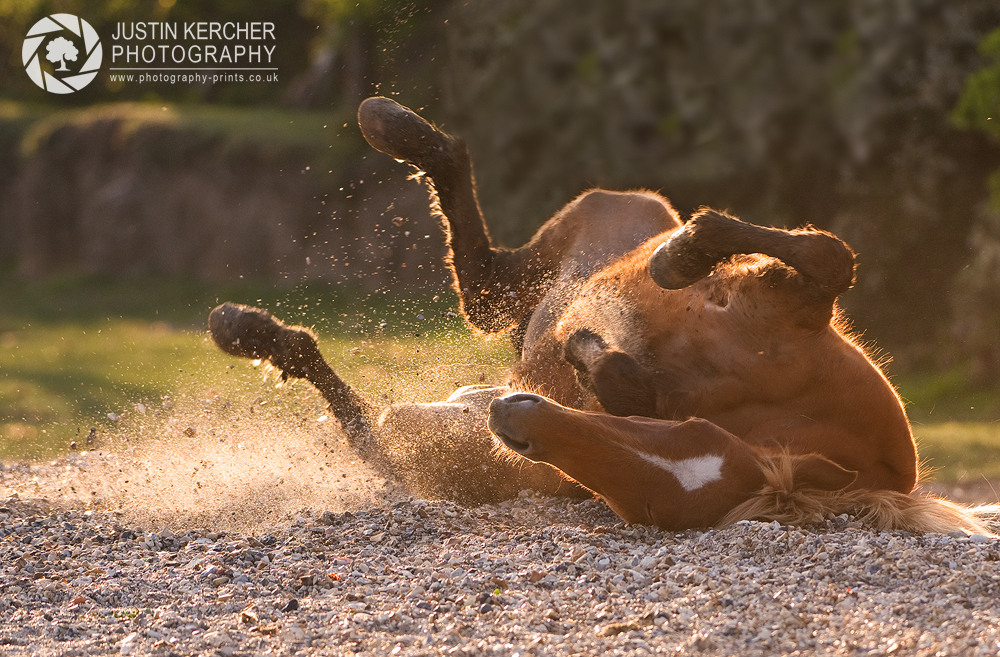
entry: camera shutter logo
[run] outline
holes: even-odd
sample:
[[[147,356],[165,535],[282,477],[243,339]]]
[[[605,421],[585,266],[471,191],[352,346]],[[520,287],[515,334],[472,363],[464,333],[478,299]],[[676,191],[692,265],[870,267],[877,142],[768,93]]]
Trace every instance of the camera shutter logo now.
[[[53,93],[66,94],[78,91],[88,85],[98,74],[102,59],[102,47],[96,30],[86,21],[74,15],[60,13],[43,18],[32,26],[23,42],[22,57],[27,74],[39,87]],[[54,73],[63,75],[58,76],[43,69],[42,58],[55,65]],[[84,46],[82,53],[78,45]]]

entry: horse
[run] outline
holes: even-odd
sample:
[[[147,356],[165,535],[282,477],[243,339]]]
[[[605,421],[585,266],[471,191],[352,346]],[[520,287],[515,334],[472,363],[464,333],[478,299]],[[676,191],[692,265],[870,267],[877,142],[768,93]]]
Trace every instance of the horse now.
[[[309,329],[285,325],[265,310],[225,302],[209,314],[209,330],[218,347],[233,355],[270,361],[285,377],[306,378],[322,392],[353,449],[388,477],[398,479],[416,493],[475,505],[509,499],[525,489],[574,497],[598,495],[625,521],[678,530],[726,525],[749,518],[803,524],[848,511],[877,528],[990,533],[979,512],[915,491],[919,459],[903,403],[878,365],[850,333],[836,301],[855,281],[855,253],[834,234],[810,227],[791,230],[748,224],[724,212],[702,207],[685,222],[664,196],[648,191],[589,190],[558,211],[523,247],[505,250],[492,244],[477,198],[471,157],[464,141],[441,130],[390,98],[372,97],[362,102],[357,116],[363,136],[374,149],[414,166],[429,185],[432,204],[447,238],[450,267],[462,314],[473,327],[487,333],[510,331],[518,357],[504,386],[463,386],[443,402],[396,404],[381,410],[359,395],[326,364]]]

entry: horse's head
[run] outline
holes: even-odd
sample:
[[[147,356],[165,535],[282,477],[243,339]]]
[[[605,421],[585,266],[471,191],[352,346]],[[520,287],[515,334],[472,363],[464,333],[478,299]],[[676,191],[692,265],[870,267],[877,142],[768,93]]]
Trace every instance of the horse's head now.
[[[549,463],[605,499],[613,510],[628,522],[656,525],[671,530],[716,524],[729,510],[750,498],[767,483],[760,452],[740,439],[708,421],[697,419],[675,422],[639,417],[619,417],[570,409],[535,394],[515,393],[495,399],[490,406],[488,427],[508,449],[530,460]],[[857,475],[816,454],[789,457],[796,487],[838,490],[851,484]]]

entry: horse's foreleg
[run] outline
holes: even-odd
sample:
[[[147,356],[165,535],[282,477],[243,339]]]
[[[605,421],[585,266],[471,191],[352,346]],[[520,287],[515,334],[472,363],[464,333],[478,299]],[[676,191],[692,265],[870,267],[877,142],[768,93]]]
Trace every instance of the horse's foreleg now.
[[[477,200],[471,159],[464,141],[440,131],[414,112],[388,98],[375,97],[364,100],[357,113],[363,135],[373,148],[419,168],[430,178],[444,219],[454,276],[463,311],[473,325],[487,332],[504,330],[522,319],[537,303],[537,283],[545,277],[544,264],[516,252],[493,248]]]
[[[682,289],[709,275],[718,263],[736,254],[762,254],[776,258],[795,270],[799,276],[793,278],[808,309],[803,315],[810,323],[828,323],[834,300],[854,283],[854,253],[844,242],[830,233],[813,229],[787,230],[763,227],[745,223],[730,216],[706,209],[698,213],[654,252],[649,261],[649,274],[659,286],[669,289]]]
[[[282,377],[305,378],[315,386],[329,403],[331,411],[341,424],[350,445],[363,458],[377,467],[385,477],[393,471],[373,437],[371,427],[377,412],[334,372],[319,352],[314,335],[307,328],[286,325],[265,310],[227,302],[213,309],[208,320],[209,329],[215,343],[225,352],[235,356],[268,361],[282,372]]]

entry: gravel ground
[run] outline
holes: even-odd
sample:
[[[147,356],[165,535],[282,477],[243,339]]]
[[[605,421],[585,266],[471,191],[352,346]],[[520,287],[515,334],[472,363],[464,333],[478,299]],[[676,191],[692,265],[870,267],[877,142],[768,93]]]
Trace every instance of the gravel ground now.
[[[179,515],[163,528],[125,503],[113,511],[58,496],[53,483],[105,465],[128,477],[128,462],[111,453],[99,459],[75,456],[44,464],[5,465],[0,476],[0,655],[258,655],[262,654],[573,655],[670,653],[736,655],[809,654],[993,655],[1000,652],[1000,542],[980,535],[910,535],[904,532],[872,532],[844,515],[807,529],[746,521],[720,531],[671,533],[643,526],[626,526],[599,501],[569,501],[526,494],[506,504],[467,509],[445,502],[414,499],[390,487],[335,512],[315,504],[247,531],[194,528]],[[58,503],[30,496],[31,491],[51,493]]]

